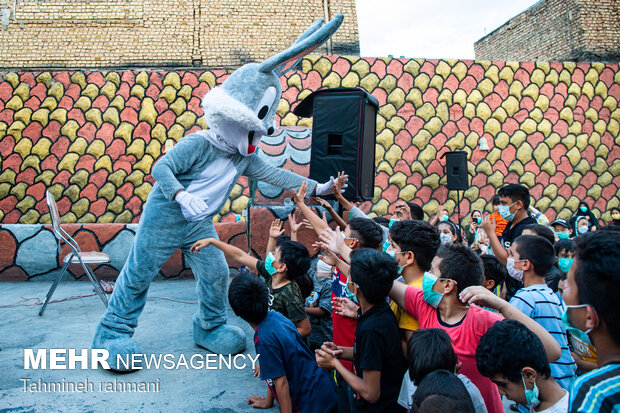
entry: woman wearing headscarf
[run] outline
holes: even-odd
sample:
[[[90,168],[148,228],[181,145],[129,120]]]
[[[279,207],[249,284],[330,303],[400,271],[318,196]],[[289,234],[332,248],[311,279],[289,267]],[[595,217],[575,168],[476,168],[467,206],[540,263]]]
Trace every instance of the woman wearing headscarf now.
[[[591,210],[589,206],[585,201],[581,201],[577,210],[571,218],[570,220],[571,230],[575,231],[575,235],[579,235],[577,224],[580,217],[585,217],[588,222],[587,231],[592,231],[597,229],[599,225],[598,220]]]

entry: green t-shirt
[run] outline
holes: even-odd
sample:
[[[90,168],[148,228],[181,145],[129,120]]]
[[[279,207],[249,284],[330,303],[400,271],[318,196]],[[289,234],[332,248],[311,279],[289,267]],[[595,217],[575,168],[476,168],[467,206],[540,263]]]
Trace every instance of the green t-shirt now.
[[[269,310],[277,311],[293,322],[297,322],[306,318],[305,308],[305,302],[301,295],[301,292],[296,282],[292,282],[282,287],[275,289],[272,288],[272,277],[265,268],[265,261],[259,260],[256,267],[259,274],[265,281],[269,291]]]

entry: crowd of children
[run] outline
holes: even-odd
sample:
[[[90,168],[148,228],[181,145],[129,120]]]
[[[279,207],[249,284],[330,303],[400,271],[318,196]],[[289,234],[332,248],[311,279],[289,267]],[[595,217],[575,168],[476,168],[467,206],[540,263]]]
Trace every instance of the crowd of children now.
[[[327,200],[316,200],[332,217],[335,228],[305,204],[307,185],[302,185],[293,198],[301,216],[289,216],[291,236],[285,236],[281,220],[271,225],[265,261],[215,239],[199,240],[192,248],[193,253],[213,244],[229,258],[255,271],[259,275],[241,274],[232,279],[228,297],[233,311],[255,329],[254,341],[261,369],[254,373],[269,384],[266,396],[251,395],[247,402],[256,408],[270,408],[276,400],[282,412],[505,412],[502,396],[515,403],[506,408],[524,412],[620,412],[620,303],[620,210],[611,211],[613,222],[604,227],[584,202],[570,220],[558,219],[552,222],[531,206],[528,188],[517,184],[504,185],[491,201],[493,213],[487,216],[480,210],[471,211],[471,224],[463,230],[442,207],[427,223],[422,208],[410,202],[397,201],[392,216],[372,219],[340,195],[347,176],[338,175],[333,194],[348,213],[348,219],[341,217]],[[315,260],[296,234],[303,225],[316,231]]]

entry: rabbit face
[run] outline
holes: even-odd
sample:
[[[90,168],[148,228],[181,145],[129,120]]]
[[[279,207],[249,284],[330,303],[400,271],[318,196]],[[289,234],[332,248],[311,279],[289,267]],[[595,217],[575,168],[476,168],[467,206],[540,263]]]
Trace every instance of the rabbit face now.
[[[275,124],[274,119],[281,95],[281,87],[279,77],[273,72],[265,73],[258,70],[259,65],[255,63],[250,63],[239,68],[228,77],[222,85],[213,89],[207,93],[203,99],[202,104],[208,125],[222,136],[244,156],[248,156],[255,152],[262,136],[275,132]]]

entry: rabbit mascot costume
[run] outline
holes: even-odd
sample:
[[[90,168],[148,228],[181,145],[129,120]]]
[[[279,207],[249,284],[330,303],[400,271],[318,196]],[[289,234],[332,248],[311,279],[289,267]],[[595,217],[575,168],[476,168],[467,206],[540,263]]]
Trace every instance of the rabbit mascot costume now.
[[[199,239],[217,236],[212,219],[222,208],[238,178],[242,175],[290,190],[298,188],[304,180],[309,182],[308,194],[324,195],[332,191],[333,181],[322,184],[265,163],[255,152],[262,137],[275,131],[274,117],[282,94],[280,77],[298,63],[301,58],[325,42],[341,25],[344,16],[340,14],[324,25],[322,19],[316,20],[289,49],[260,63],[246,64],[231,74],[222,85],[209,91],[202,100],[205,118],[210,129],[193,133],[183,138],[153,166],[152,175],[156,181],[147,199],[128,258],[119,276],[107,309],[97,328],[93,342],[93,348],[107,349],[109,353],[108,363],[113,370],[124,370],[117,362],[117,355],[124,357],[142,353],[139,346],[131,340],[140,314],[144,307],[149,285],[164,263],[177,249],[181,249],[196,278],[199,308],[193,317],[193,337],[196,344],[214,353],[235,354],[244,350],[246,339],[243,329],[227,324],[225,300],[229,270],[223,253],[211,245],[197,256],[189,253],[190,246]]]

